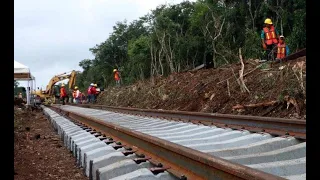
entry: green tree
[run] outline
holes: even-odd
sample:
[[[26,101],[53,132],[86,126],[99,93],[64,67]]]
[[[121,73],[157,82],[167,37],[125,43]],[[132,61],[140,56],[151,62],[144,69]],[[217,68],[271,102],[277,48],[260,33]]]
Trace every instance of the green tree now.
[[[275,1],[269,0],[243,0],[239,1],[233,0],[198,0],[194,2],[185,1],[174,5],[160,5],[145,15],[129,23],[126,20],[117,22],[113,27],[113,31],[105,41],[89,49],[95,57],[92,60],[88,59],[83,60],[78,64],[84,71],[77,76],[77,83],[80,89],[85,90],[90,83],[96,83],[103,87],[114,85],[113,74],[113,69],[116,68],[120,70],[122,79],[125,84],[129,84],[143,79],[161,75],[166,76],[174,72],[179,72],[191,69],[201,64],[212,62],[215,67],[225,64],[239,61],[238,54],[238,49],[242,48],[243,57],[246,59],[251,58],[260,58],[262,50],[260,35],[265,18],[272,18],[273,23],[278,30],[286,37],[286,41],[292,52],[305,47],[306,45],[306,38],[305,34],[306,20],[305,1],[299,0],[294,0],[290,1],[280,0]]]

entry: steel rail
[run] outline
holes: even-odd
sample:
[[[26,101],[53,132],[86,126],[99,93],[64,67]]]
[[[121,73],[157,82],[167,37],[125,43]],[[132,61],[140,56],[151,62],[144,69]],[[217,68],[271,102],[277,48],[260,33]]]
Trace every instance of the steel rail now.
[[[147,156],[156,157],[164,166],[169,168],[168,172],[182,172],[187,179],[225,179],[232,180],[236,179],[265,180],[281,180],[285,178],[277,176],[258,170],[225,160],[221,158],[217,157],[182,146],[168,141],[126,128],[95,118],[70,111],[64,110],[57,106],[54,106],[50,108],[58,113],[62,113],[69,118],[82,123],[94,129],[110,136],[136,148],[140,151],[147,154]]]
[[[306,140],[306,120],[293,119],[266,117],[254,116],[240,115],[222,114],[208,113],[194,112],[180,111],[162,110],[144,109],[121,107],[115,107],[102,105],[82,104],[76,105],[71,103],[70,105],[88,108],[102,109],[110,111],[143,116],[163,118],[174,120],[192,122],[197,124],[212,125],[219,127],[226,127],[239,130],[244,129],[253,132],[263,132],[268,133],[274,136],[292,136],[298,139]]]

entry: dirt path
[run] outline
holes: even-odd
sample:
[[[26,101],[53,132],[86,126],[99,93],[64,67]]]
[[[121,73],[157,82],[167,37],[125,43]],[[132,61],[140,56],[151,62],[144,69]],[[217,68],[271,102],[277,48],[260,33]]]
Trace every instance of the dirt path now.
[[[55,179],[64,180],[84,180],[89,179],[84,176],[82,171],[76,167],[74,158],[70,152],[63,146],[63,142],[59,138],[47,119],[42,114],[42,112],[28,112],[15,108],[15,121],[14,140],[15,138],[14,147],[14,170],[15,172],[14,179],[19,180],[28,180],[26,179],[35,180],[51,180]]]

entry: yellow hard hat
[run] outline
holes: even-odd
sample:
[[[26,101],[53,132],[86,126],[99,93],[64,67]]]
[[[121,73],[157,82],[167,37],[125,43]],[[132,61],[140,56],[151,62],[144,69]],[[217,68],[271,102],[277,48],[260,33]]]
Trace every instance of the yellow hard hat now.
[[[114,69],[113,72],[116,72],[117,70],[118,69]]]
[[[75,89],[78,89],[77,85],[76,87],[75,85]]]
[[[97,84],[94,84],[95,87],[97,87]]]
[[[268,19],[265,19],[264,23],[267,24],[272,24],[272,22],[270,18],[266,18]]]

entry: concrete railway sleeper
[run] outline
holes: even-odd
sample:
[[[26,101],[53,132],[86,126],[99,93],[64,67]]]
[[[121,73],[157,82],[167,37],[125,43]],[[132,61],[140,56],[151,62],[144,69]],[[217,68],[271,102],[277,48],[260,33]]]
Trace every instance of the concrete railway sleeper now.
[[[133,108],[117,107],[100,105],[86,104],[70,104],[73,106],[90,108],[99,109],[133,115],[136,115],[133,119],[141,120],[141,116],[158,118],[177,121],[180,122],[190,122],[194,124],[219,127],[224,128],[229,128],[235,130],[243,130],[245,129],[251,132],[265,132],[274,136],[278,136],[289,135],[298,139],[306,140],[306,121],[297,119],[289,119],[269,117],[247,116],[240,115],[220,114],[205,113],[197,112],[175,111],[165,110],[143,109]],[[158,130],[165,129],[169,128],[165,126],[170,124],[163,125],[159,124]]]
[[[55,106],[52,108],[75,122],[72,122],[46,107],[42,107],[63,139],[66,145],[77,159],[78,165],[84,168],[86,174],[92,179],[112,179],[105,174],[112,174],[112,178],[119,179],[224,179],[306,179],[306,142],[290,136],[283,136],[275,137],[265,132],[254,133],[244,130],[235,130],[227,127],[207,126],[201,124],[185,123],[156,118],[138,116],[101,110],[71,106]],[[113,169],[127,169],[117,171]],[[141,166],[140,160],[144,161]]]
[[[135,151],[127,147],[121,145],[121,143],[115,141],[110,137],[96,131],[79,122],[73,122],[46,107],[42,107],[45,115],[46,115],[55,129],[63,140],[64,144],[73,154],[77,161],[77,165],[84,170],[85,175],[89,177],[90,180],[99,180],[110,179],[114,180],[119,179],[153,179],[157,180],[160,179],[167,180],[184,179],[184,177],[178,177],[166,171],[166,167],[164,167],[159,163],[155,161],[152,161],[150,157],[146,157],[142,154],[135,154]]]

